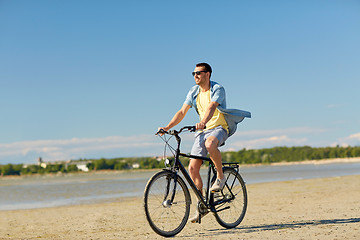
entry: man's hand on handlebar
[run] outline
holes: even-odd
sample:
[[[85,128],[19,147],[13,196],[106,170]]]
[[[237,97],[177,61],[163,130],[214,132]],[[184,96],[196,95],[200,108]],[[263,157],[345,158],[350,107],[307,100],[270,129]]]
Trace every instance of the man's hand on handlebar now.
[[[159,134],[161,136],[162,136],[167,132],[169,131],[167,130],[170,130],[165,127],[159,127],[157,132],[156,135]]]
[[[202,130],[206,128],[205,125],[207,125],[201,122],[200,122],[196,124],[196,130]]]

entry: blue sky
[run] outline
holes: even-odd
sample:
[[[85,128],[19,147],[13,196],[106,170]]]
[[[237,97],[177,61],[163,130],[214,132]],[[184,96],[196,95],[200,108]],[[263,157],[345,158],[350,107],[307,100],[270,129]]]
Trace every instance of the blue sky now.
[[[360,69],[360,2],[354,0],[240,1],[41,1],[0,0],[0,164],[13,163],[35,163],[39,156],[48,161],[85,158],[143,156],[162,155],[162,142],[154,136],[157,127],[166,125],[173,115],[183,104],[187,91],[195,84],[191,74],[197,62],[209,62],[213,68],[212,80],[222,83],[226,90],[228,107],[251,111],[253,118],[244,120],[238,127],[238,132],[228,140],[222,150],[239,150],[243,148],[263,148],[277,146],[333,146],[360,145],[360,113],[359,109]],[[190,125],[196,123],[198,117],[192,108],[181,125]],[[184,151],[190,151],[192,136],[188,134],[184,136]]]

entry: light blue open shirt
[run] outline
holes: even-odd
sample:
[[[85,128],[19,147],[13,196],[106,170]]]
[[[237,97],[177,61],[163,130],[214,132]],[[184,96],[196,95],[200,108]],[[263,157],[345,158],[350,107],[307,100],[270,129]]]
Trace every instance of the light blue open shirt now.
[[[229,128],[229,132],[228,137],[234,134],[237,128],[237,124],[241,122],[246,117],[251,119],[251,112],[235,109],[226,109],[226,100],[225,89],[221,85],[214,81],[210,81],[210,95],[211,101],[219,103],[217,108],[220,112],[224,114],[224,116]],[[194,85],[189,91],[187,95],[186,99],[184,103],[190,106],[190,107],[194,107],[197,112],[198,112],[196,104],[196,99],[200,91],[200,87],[198,85]]]

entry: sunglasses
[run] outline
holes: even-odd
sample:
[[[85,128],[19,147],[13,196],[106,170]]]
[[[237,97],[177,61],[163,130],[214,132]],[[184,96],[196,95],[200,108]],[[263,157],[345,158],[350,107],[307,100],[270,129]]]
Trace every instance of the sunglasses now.
[[[207,71],[195,71],[197,72],[192,72],[192,76],[199,75],[203,72],[209,72]]]

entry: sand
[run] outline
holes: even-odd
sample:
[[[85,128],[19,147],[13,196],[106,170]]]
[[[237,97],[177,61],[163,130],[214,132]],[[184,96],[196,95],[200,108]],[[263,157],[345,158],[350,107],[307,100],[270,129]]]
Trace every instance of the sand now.
[[[323,240],[346,239],[360,239],[360,175],[342,177],[253,184],[247,186],[249,199],[248,208],[244,221],[235,229],[224,229],[216,221],[212,214],[208,214],[203,220],[201,224],[188,223],[183,230],[172,239],[290,239],[319,239]],[[165,239],[153,232],[146,221],[141,198],[132,198],[130,199],[122,199],[115,203],[91,204],[27,210],[0,211],[0,239],[137,239]],[[194,205],[192,205],[191,214],[194,210]]]

